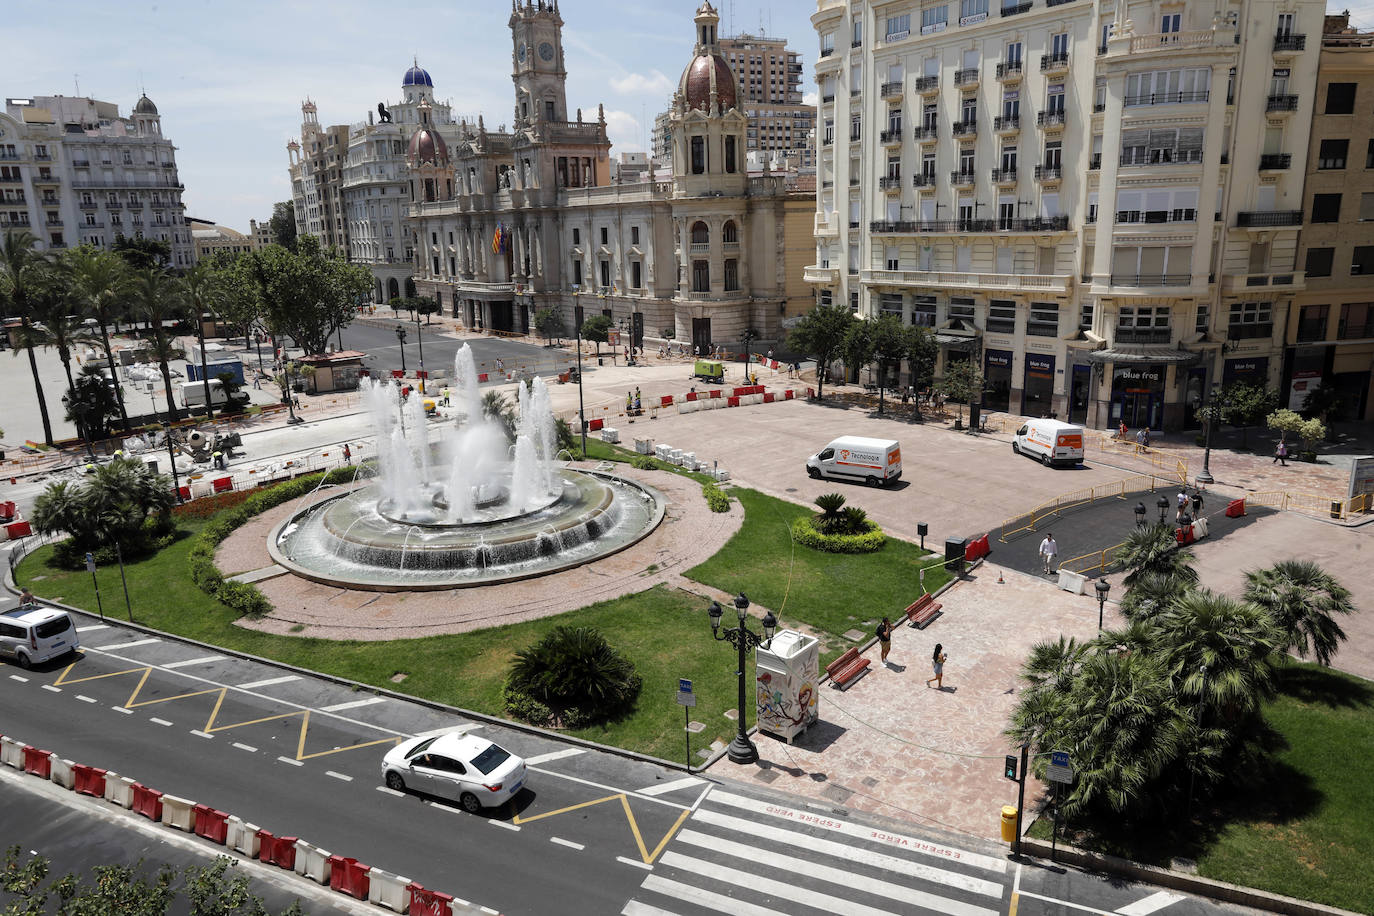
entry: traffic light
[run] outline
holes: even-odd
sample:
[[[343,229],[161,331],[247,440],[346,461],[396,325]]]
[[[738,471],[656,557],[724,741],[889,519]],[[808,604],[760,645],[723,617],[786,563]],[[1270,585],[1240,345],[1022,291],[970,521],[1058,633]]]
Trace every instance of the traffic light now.
[[[1005,755],[1005,761],[1004,774],[1005,778],[1014,781],[1018,780],[1017,773],[1018,765],[1017,758],[1013,755]]]

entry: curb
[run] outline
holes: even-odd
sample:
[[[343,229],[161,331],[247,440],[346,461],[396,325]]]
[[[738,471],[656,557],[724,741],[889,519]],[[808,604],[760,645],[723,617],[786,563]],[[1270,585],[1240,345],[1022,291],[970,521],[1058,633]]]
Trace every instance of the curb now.
[[[1360,916],[1351,911],[1207,878],[1191,875],[1106,854],[1091,852],[1061,844],[1057,847],[1056,860],[1096,872],[1118,875],[1138,882],[1172,889],[1203,897],[1290,916]],[[1022,853],[1041,859],[1050,859],[1051,843],[1023,836],[1021,840]]]

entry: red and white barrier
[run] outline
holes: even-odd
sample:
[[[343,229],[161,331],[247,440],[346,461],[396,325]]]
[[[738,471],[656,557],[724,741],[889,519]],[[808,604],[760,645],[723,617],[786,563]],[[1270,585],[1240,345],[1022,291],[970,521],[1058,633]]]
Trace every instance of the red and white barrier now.
[[[255,825],[247,823],[237,816],[229,815],[226,820],[226,831],[225,846],[251,859],[256,859],[259,855],[259,828]]]
[[[54,753],[50,759],[50,778],[52,782],[70,790],[74,789],[75,777],[73,770],[75,765],[72,761],[61,758]]]
[[[133,788],[136,783],[132,778],[122,776],[108,771],[105,775],[105,790],[104,794],[105,800],[126,809],[132,809],[134,792]]]
[[[369,873],[369,887],[367,898],[369,902],[399,913],[406,913],[410,906],[411,895],[409,888],[412,882],[409,878],[392,874],[372,867]]]
[[[355,858],[331,855],[327,859],[330,888],[358,899],[367,899],[370,886],[370,867],[358,862]]]
[[[132,810],[154,821],[162,821],[162,793],[134,781],[132,785]]]
[[[417,884],[411,884],[408,888],[411,896],[409,910],[410,916],[452,916],[452,908],[453,896],[442,892],[431,890]]]
[[[327,851],[305,841],[297,839],[295,845],[295,873],[321,884],[328,884],[330,880],[330,862],[331,854]]]
[[[45,779],[49,779],[51,775],[51,768],[52,752],[25,745],[22,750],[23,759],[22,768],[26,773]]]
[[[7,736],[0,736],[0,763],[18,769],[22,769],[24,765],[23,749],[26,745]]]
[[[203,804],[194,804],[193,809],[193,819],[194,833],[199,836],[221,845],[226,845],[228,830],[228,814]]]
[[[107,771],[87,765],[74,764],[72,768],[74,784],[71,788],[78,793],[100,798],[105,797]]]
[[[257,837],[260,845],[258,856],[259,861],[286,869],[295,870],[298,837],[276,837],[268,830],[258,830]]]
[[[161,800],[162,804],[160,820],[162,824],[184,832],[192,832],[194,828],[195,818],[194,810],[196,802],[171,795],[162,795]]]

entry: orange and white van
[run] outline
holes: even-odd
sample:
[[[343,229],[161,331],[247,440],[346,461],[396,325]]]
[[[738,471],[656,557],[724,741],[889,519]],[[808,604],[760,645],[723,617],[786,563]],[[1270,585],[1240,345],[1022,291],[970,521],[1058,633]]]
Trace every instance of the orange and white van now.
[[[899,479],[902,471],[900,446],[897,441],[861,437],[848,436],[835,439],[819,452],[807,458],[807,473],[814,478],[838,478],[858,480],[874,486],[884,486]]]
[[[1056,465],[1075,466],[1084,460],[1084,435],[1082,427],[1050,419],[1031,419],[1017,431],[1011,447],[1015,453],[1037,458],[1046,466]]]

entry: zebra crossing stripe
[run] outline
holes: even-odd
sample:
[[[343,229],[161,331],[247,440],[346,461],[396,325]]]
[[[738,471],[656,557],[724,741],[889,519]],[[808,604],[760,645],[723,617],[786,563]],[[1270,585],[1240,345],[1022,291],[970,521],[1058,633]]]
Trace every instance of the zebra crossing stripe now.
[[[665,783],[660,783],[638,790],[638,794],[653,796],[665,794],[681,789],[688,788],[702,784],[704,780],[693,777],[685,777]]]
[[[690,903],[733,916],[789,916],[788,913],[767,908],[753,904],[712,891],[668,879],[656,874],[646,879],[641,888],[671,897],[675,900]],[[631,916],[628,906],[623,916]],[[663,911],[650,910],[651,914]]]
[[[630,900],[621,911],[621,916],[675,916],[677,915],[667,910],[652,906],[636,900]]]
[[[712,811],[702,809],[693,814],[692,821],[710,824],[751,836],[867,865],[968,892],[1001,899],[1003,891],[1002,885],[996,882],[938,868],[855,846],[751,821]]]
[[[786,807],[722,791],[713,791],[709,802],[723,804],[754,813],[780,818],[808,828],[834,831],[839,834],[936,857],[945,861],[956,862],[999,873],[1006,873],[1007,866],[1004,860],[945,846],[915,837],[892,833],[875,828],[801,810]]]
[[[950,916],[997,916],[996,911],[878,879],[772,851],[767,858],[770,869],[790,871],[836,885],[937,912]],[[678,840],[736,857],[747,856],[749,850],[758,847],[686,830],[679,833]],[[999,887],[997,897],[1001,896]]]
[[[669,851],[660,858],[661,865],[679,868],[695,875],[715,881],[732,884],[756,892],[840,916],[900,916],[901,911],[884,910],[826,893],[799,887],[794,884]],[[981,910],[979,916],[998,916],[993,910]]]

